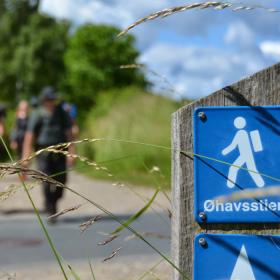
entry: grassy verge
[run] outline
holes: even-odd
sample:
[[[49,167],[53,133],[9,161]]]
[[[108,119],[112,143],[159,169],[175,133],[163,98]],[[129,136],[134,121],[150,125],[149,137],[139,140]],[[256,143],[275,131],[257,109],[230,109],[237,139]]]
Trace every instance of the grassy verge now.
[[[135,88],[128,88],[123,90],[116,90],[100,94],[95,107],[87,114],[87,118],[83,124],[81,138],[91,138],[122,139],[145,143],[151,143],[157,145],[170,146],[170,130],[171,114],[179,108],[182,104],[160,96],[156,96]],[[118,180],[135,184],[154,186],[154,177],[150,172],[154,167],[158,167],[159,171],[159,175],[162,185],[168,188],[170,185],[170,151],[163,151],[142,145],[138,145],[130,143],[124,143],[116,141],[108,141],[91,144],[87,144],[80,148],[80,153],[89,158],[98,162],[103,162],[104,166],[108,167]],[[81,172],[92,177],[102,179],[109,178],[103,172],[93,172],[92,169],[84,168],[80,168]]]

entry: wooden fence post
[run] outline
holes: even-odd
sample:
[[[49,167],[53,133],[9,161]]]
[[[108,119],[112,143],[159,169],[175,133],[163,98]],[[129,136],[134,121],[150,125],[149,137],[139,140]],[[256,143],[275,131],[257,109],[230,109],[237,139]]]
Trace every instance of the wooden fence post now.
[[[172,257],[175,264],[183,271],[192,278],[193,268],[193,248],[194,236],[200,232],[205,230],[206,226],[195,222],[194,217],[194,196],[193,185],[194,181],[193,174],[193,159],[181,153],[180,151],[193,152],[192,117],[193,111],[196,107],[211,106],[251,106],[280,105],[280,63],[279,63],[254,75],[222,89],[208,96],[186,106],[180,109],[173,114],[172,125],[172,146],[173,150],[172,161],[172,201],[173,205],[172,228]],[[272,233],[277,230],[280,226],[276,224],[265,224],[265,230],[262,224],[209,224],[207,228],[208,233],[225,233],[229,231],[232,233],[257,233]],[[174,271],[173,280],[184,279],[177,271]]]

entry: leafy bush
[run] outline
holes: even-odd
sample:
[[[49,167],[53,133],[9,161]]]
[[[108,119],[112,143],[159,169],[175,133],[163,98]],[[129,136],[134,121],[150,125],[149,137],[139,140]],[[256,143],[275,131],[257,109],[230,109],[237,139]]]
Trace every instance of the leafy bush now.
[[[95,103],[97,92],[117,87],[121,87],[131,85],[140,85],[145,86],[146,83],[143,75],[138,69],[120,70],[120,65],[132,64],[136,63],[139,53],[134,45],[136,39],[131,35],[121,38],[117,38],[117,34],[121,31],[114,26],[87,24],[79,27],[70,38],[69,45],[65,54],[65,62],[67,73],[66,79],[67,99],[75,103],[81,108],[87,110],[91,105]]]

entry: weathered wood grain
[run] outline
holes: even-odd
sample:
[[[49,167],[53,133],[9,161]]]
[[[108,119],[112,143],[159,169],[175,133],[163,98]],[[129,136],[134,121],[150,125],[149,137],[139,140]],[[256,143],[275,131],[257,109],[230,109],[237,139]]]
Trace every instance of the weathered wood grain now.
[[[193,178],[193,161],[192,157],[185,156],[179,151],[193,151],[192,118],[193,111],[196,107],[211,106],[239,106],[276,105],[280,104],[280,64],[277,64],[254,75],[232,85],[224,88],[208,96],[186,106],[180,109],[173,114],[172,125],[172,145],[173,149],[172,162],[172,201],[173,205],[172,228],[172,255],[174,263],[183,271],[188,275],[192,277],[193,251],[193,241],[196,234],[207,229],[208,233],[222,232],[247,233],[272,233],[276,231],[280,228],[277,224],[222,224],[200,225],[195,222],[193,212],[194,207]],[[173,280],[183,279],[178,272],[174,271]]]

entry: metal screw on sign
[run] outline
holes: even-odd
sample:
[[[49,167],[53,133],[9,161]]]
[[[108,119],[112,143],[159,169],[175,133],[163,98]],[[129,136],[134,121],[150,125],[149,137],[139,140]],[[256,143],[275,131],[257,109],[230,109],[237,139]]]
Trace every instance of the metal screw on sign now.
[[[199,243],[202,247],[206,247],[207,246],[207,242],[205,238],[199,238]]]
[[[206,213],[202,212],[200,214],[199,212],[199,217],[202,221],[206,221],[207,218]]]
[[[200,112],[199,111],[198,116],[200,119],[201,120],[204,122],[207,120],[207,117],[205,113],[204,112]]]

